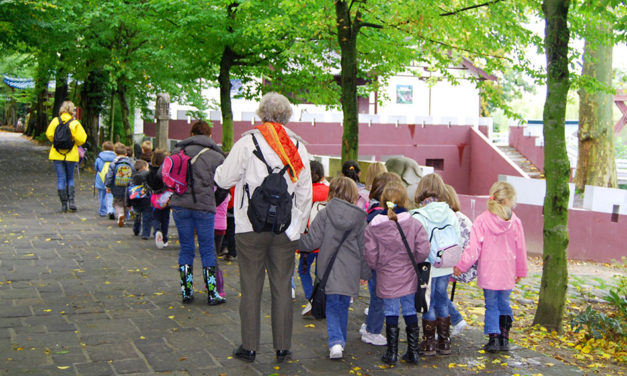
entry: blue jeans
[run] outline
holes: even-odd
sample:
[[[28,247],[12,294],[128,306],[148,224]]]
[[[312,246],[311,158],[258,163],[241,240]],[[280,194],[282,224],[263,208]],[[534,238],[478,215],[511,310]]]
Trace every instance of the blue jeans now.
[[[134,208],[135,212],[135,218],[133,227],[134,233],[139,233],[141,228],[141,238],[149,238],[151,234],[152,220],[152,206],[141,208]]]
[[[172,214],[178,231],[179,241],[181,247],[179,255],[179,265],[193,265],[195,253],[195,233],[198,239],[198,246],[203,268],[206,267],[216,266],[216,255],[214,245],[214,225],[215,213],[178,207],[172,207]]]
[[[499,319],[501,315],[507,315],[513,318],[513,312],[510,306],[510,298],[511,290],[494,290],[484,289],[485,308],[484,329],[484,334],[500,334],[500,330]]]
[[[313,283],[311,275],[311,266],[316,258],[318,253],[301,253],[299,260],[298,271],[304,292],[306,298],[309,299],[311,295],[313,287]]]
[[[69,186],[75,186],[74,179],[75,166],[77,165],[77,162],[72,162],[57,160],[53,160],[54,164],[57,175],[57,190],[65,190]]]
[[[106,189],[97,189],[98,193],[99,208],[98,213],[101,216],[105,216],[108,214],[115,213],[112,205],[113,197],[111,193],[106,193]]]
[[[383,303],[383,309],[385,316],[400,316],[402,311],[402,315],[405,316],[416,315],[414,293],[408,295],[397,298],[386,298],[382,299]]]
[[[347,326],[350,301],[351,296],[332,294],[326,294],[326,315],[328,339],[329,348],[339,343],[343,347],[345,347],[347,335]]]
[[[463,317],[462,316],[451,301],[449,298],[448,304],[448,308],[451,319],[451,321],[452,325],[456,325],[462,321],[463,321]]]
[[[449,300],[447,292],[447,287],[451,274],[438,277],[433,277],[431,281],[431,299],[429,311],[422,314],[422,320],[434,321],[436,317],[445,318],[449,316],[448,304]]]
[[[152,225],[154,229],[154,232],[158,231],[162,231],[163,239],[164,243],[168,241],[168,230],[170,219],[170,206],[162,209],[158,209],[154,208],[152,216]]]
[[[385,320],[383,299],[377,297],[376,292],[376,284],[377,282],[376,271],[372,270],[372,274],[370,280],[368,281],[368,285],[370,296],[369,308],[368,313],[366,320],[366,328],[367,332],[377,334],[381,333],[383,326],[384,318]]]

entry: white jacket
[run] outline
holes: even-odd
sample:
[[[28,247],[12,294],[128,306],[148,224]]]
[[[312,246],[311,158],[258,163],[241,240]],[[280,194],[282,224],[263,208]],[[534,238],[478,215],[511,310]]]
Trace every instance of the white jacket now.
[[[234,198],[234,206],[235,228],[236,233],[252,232],[253,230],[247,214],[248,202],[244,188],[247,183],[251,197],[254,191],[262,182],[268,174],[266,166],[260,159],[253,154],[255,147],[251,134],[254,135],[268,164],[276,169],[284,167],[280,157],[275,153],[258,130],[254,129],[244,133],[240,139],[236,142],[222,165],[217,168],[214,179],[216,184],[223,188],[229,188],[235,185]],[[298,150],[304,166],[296,183],[292,182],[287,171],[284,175],[288,186],[288,190],[290,194],[294,193],[291,224],[285,232],[290,240],[298,240],[306,227],[312,204],[312,184],[309,159],[309,155],[302,139],[286,127],[283,127],[295,145],[298,141]]]

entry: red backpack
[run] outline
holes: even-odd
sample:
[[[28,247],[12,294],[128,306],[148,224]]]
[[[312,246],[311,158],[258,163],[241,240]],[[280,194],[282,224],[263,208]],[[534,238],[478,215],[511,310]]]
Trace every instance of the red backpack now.
[[[208,148],[204,148],[191,159],[182,149],[176,154],[166,157],[163,163],[162,170],[162,179],[165,185],[171,190],[180,195],[184,194],[190,186],[194,203],[197,201],[193,190],[193,165],[201,154],[209,150]]]

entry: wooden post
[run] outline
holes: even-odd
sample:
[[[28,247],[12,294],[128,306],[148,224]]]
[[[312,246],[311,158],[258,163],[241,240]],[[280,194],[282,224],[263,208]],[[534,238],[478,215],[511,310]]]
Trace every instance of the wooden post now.
[[[168,140],[169,128],[169,105],[170,101],[169,94],[165,93],[157,94],[157,99],[155,108],[156,130],[156,147],[165,149],[169,150]]]

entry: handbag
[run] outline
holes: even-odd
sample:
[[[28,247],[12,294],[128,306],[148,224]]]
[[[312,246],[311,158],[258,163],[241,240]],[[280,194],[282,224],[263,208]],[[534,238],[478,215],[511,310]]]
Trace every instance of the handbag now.
[[[319,279],[317,271],[317,261],[316,264],[316,276],[313,288],[309,301],[311,305],[311,313],[314,318],[321,319],[326,317],[326,296],[325,287],[333,265],[341,246],[346,239],[350,231],[346,231],[343,236],[343,237],[338,245],[337,249],[331,258],[326,269],[322,279]]]
[[[417,290],[414,297],[415,301],[414,303],[416,311],[419,313],[425,313],[429,310],[431,294],[431,264],[427,262],[416,263],[416,261],[412,253],[404,233],[397,221],[394,221],[400,233],[402,240],[413,266],[417,276]]]

